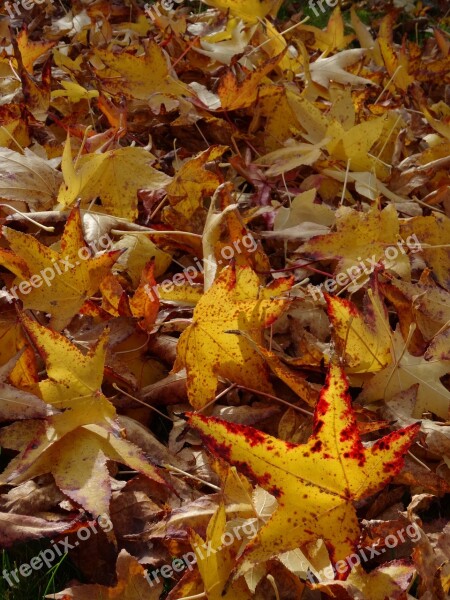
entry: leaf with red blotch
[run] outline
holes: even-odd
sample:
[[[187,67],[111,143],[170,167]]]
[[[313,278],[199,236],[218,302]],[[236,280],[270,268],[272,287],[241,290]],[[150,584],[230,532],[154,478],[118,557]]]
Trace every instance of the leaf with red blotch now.
[[[305,444],[295,444],[283,441],[255,429],[192,413],[188,415],[190,425],[196,429],[211,452],[223,458],[276,497],[279,506],[259,532],[257,537],[248,544],[236,564],[236,572],[242,572],[250,565],[280,553],[301,547],[320,538],[324,540],[333,562],[352,554],[360,532],[357,516],[352,502],[369,496],[383,488],[402,468],[404,457],[421,425],[415,424],[391,433],[379,440],[371,447],[363,447],[347,389],[348,384],[344,373],[340,367],[331,365],[325,386],[322,390],[315,412],[313,434]]]

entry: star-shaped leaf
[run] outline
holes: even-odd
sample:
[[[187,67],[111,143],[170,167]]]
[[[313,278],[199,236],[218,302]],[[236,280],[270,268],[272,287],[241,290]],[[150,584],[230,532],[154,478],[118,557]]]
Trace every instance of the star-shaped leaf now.
[[[202,207],[202,203],[205,197],[211,196],[223,180],[219,174],[205,168],[206,164],[219,158],[226,150],[226,146],[211,146],[206,150],[188,160],[181,166],[171,183],[166,187],[168,198],[171,206],[164,209],[164,219],[171,225],[189,223],[197,211]]]
[[[105,211],[118,217],[130,219],[136,218],[138,214],[138,202],[137,193],[140,188],[153,191],[161,189],[171,181],[170,177],[152,167],[150,163],[154,160],[154,156],[143,148],[128,147],[111,150],[103,153],[91,153],[83,156],[73,165],[70,138],[68,137],[65,146],[62,163],[64,182],[59,189],[58,200],[64,207],[69,206],[80,197],[83,207],[99,196]]]
[[[347,381],[341,368],[332,365],[315,411],[313,433],[307,443],[299,445],[283,441],[252,428],[193,413],[188,414],[189,424],[197,429],[206,445],[213,453],[225,459],[277,497],[278,507],[256,537],[246,547],[236,566],[243,571],[249,564],[264,560],[279,553],[301,547],[320,538],[324,540],[333,562],[352,553],[360,532],[353,501],[368,497],[382,488],[402,468],[403,458],[420,426],[415,424],[387,435],[370,447],[363,447],[347,390]]]
[[[194,310],[193,323],[184,331],[179,340],[177,348],[177,358],[173,369],[174,373],[185,366],[187,373],[187,382],[188,396],[191,405],[198,409],[204,406],[214,398],[219,376],[261,391],[270,392],[272,388],[268,379],[268,371],[264,360],[257,352],[249,341],[241,336],[225,333],[229,330],[239,330],[247,332],[259,346],[263,343],[261,330],[275,321],[286,307],[289,301],[284,298],[270,298],[290,288],[291,280],[277,280],[277,285],[260,291],[258,275],[249,267],[225,267],[217,278],[214,284],[201,299]]]
[[[138,56],[128,51],[117,53],[109,50],[97,49],[92,60],[97,76],[102,82],[104,89],[113,94],[120,93],[128,97],[147,101],[154,94],[172,95],[176,97],[183,95],[190,97],[191,93],[188,87],[177,79],[176,75],[170,68],[167,56],[159,45],[152,40],[148,45],[144,54]]]
[[[26,315],[22,315],[22,322],[46,362],[49,378],[39,383],[38,388],[44,401],[65,411],[44,420],[28,420],[14,423],[0,432],[0,444],[5,447],[18,450],[19,454],[10,463],[0,478],[0,483],[19,483],[46,473],[52,473],[59,488],[69,497],[93,514],[108,513],[111,493],[110,474],[106,464],[108,459],[124,464],[146,475],[157,483],[167,485],[158,470],[148,462],[140,449],[123,438],[116,417],[115,407],[105,398],[101,390],[107,338],[107,333],[101,336],[95,348],[85,355],[63,336],[42,326]]]
[[[14,253],[25,262],[30,274],[29,280],[22,275],[23,281],[12,288],[9,292],[22,300],[24,308],[44,311],[52,314],[51,326],[59,330],[65,327],[79,310],[86,299],[96,292],[102,278],[106,275],[121,253],[120,249],[97,256],[92,256],[93,253],[84,240],[79,208],[74,208],[69,215],[60,243],[60,252],[42,244],[33,236],[5,227],[5,235]],[[0,253],[0,263],[17,274],[17,260],[13,255],[10,259],[5,255]]]
[[[329,259],[338,260],[335,271],[340,275],[335,279],[338,285],[347,285],[350,278],[356,281],[360,276],[364,280],[375,264],[381,259],[385,258],[385,249],[390,246],[395,246],[399,238],[399,223],[396,209],[393,205],[389,205],[382,212],[375,207],[366,213],[345,207],[340,209],[336,212],[336,232],[323,235],[315,236],[301,247],[302,252],[316,259]],[[403,275],[409,273],[409,261],[399,248],[395,259],[386,262],[393,262],[393,269]],[[353,271],[348,270],[353,267]],[[359,269],[359,274],[355,269]]]

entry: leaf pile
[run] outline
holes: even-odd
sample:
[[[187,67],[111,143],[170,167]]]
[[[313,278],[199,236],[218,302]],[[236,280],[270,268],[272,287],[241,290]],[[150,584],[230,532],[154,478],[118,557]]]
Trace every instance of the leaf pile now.
[[[449,22],[425,2],[362,2],[328,12],[325,28],[303,18],[309,11],[279,0],[209,0],[182,4],[79,0],[75,2],[5,3],[1,18],[0,181],[0,347],[1,543],[11,553],[30,540],[69,536],[101,516],[111,519],[111,531],[100,530],[68,551],[80,580],[36,591],[38,598],[282,599],[355,598],[362,600],[446,598],[450,590],[448,499],[450,491],[450,189]],[[19,589],[2,586],[7,599],[23,598]]]

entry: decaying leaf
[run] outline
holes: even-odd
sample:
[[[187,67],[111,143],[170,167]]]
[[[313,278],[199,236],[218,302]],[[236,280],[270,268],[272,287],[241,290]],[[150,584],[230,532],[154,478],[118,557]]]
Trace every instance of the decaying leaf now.
[[[7,148],[0,148],[0,196],[5,199],[25,202],[37,209],[48,209],[56,199],[61,181],[61,174],[46,160],[26,148],[23,154]]]
[[[0,517],[2,524],[0,536],[0,542],[2,546],[7,548],[16,543],[44,537],[50,537],[63,532],[73,524],[71,521],[48,521],[42,518],[20,514],[13,514],[9,512],[1,512]]]
[[[17,419],[42,418],[53,413],[52,408],[47,405],[38,397],[28,392],[17,389],[5,382],[5,379],[10,375],[19,357],[17,355],[0,368],[0,420],[3,421]]]

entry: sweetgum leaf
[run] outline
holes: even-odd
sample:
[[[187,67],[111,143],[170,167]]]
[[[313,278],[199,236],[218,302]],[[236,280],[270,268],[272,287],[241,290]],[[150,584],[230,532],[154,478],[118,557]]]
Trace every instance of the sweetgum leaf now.
[[[294,444],[277,439],[258,430],[193,413],[188,414],[189,424],[198,431],[209,450],[214,454],[223,458],[276,497],[278,501],[278,507],[256,537],[246,547],[236,564],[238,571],[280,553],[300,547],[319,538],[323,538],[334,563],[352,553],[360,532],[358,521],[353,502],[371,495],[383,488],[402,468],[404,456],[421,425],[415,424],[386,435],[370,447],[363,447],[347,390],[347,380],[341,368],[331,364],[327,378],[315,411],[313,434],[306,444]]]

